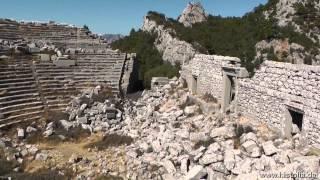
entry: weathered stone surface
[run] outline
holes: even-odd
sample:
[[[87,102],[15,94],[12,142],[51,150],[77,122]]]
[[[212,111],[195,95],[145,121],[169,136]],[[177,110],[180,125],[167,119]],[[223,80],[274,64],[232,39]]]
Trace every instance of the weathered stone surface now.
[[[195,166],[192,168],[190,170],[184,178],[186,180],[197,180],[201,178],[207,174],[207,173],[203,166],[198,165],[196,166]]]

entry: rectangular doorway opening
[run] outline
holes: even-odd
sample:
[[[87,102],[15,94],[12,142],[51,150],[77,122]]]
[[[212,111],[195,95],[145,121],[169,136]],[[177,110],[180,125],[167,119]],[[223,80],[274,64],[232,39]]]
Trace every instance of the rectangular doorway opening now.
[[[303,113],[297,110],[289,109],[289,113],[290,113],[292,119],[292,123],[297,125],[300,131],[302,130],[303,122],[303,115],[304,117]]]
[[[235,97],[235,84],[234,80],[232,76],[228,76],[228,78],[230,82],[231,85],[230,88],[231,86],[230,91],[230,99],[229,104],[230,104],[234,101]]]
[[[197,89],[198,77],[194,76],[192,76],[192,93],[195,94],[197,93]]]

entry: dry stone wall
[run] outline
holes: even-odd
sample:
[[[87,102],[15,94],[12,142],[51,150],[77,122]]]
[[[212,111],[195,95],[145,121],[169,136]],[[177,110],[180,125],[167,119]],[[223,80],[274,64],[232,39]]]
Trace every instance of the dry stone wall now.
[[[221,99],[222,91],[222,80],[223,76],[222,72],[222,68],[224,57],[222,56],[211,55],[197,54],[190,62],[190,64],[183,66],[182,76],[186,81],[188,85],[190,90],[200,95],[205,95],[206,93],[210,94],[219,99]],[[197,79],[196,85],[192,82]],[[195,90],[191,89],[195,88]]]
[[[320,145],[320,120],[320,67],[316,66],[291,64],[271,61],[265,61],[256,72],[253,78],[237,78],[235,86],[236,96],[232,103],[234,111],[241,115],[250,119],[258,120],[278,129],[281,134],[286,137],[290,137],[297,128],[301,129],[302,133],[308,140],[309,144]],[[204,95],[207,93],[218,99],[221,104],[226,103],[226,95],[224,87],[226,80],[223,75],[230,73],[226,71],[230,61],[236,61],[236,58],[211,55],[196,54],[189,64],[182,67],[181,76],[186,82],[190,91],[198,95]],[[294,116],[303,116],[300,119]],[[301,125],[296,122],[302,122]]]
[[[256,73],[254,77],[250,79],[244,79],[239,81],[238,103],[239,111],[245,115],[265,122],[270,125],[282,129],[289,128],[284,126],[286,126],[287,114],[288,108],[294,108],[304,113],[303,118],[302,128],[311,144],[312,143],[320,144],[320,137],[319,133],[320,127],[320,67],[304,65],[298,65],[268,61],[266,61]]]

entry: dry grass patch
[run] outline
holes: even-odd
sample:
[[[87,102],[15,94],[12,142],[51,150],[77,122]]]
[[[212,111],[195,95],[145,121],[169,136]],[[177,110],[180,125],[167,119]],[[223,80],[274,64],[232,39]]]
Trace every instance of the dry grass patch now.
[[[133,139],[132,138],[128,136],[124,136],[115,134],[109,134],[105,136],[104,136],[100,141],[94,142],[87,145],[86,148],[97,148],[99,151],[102,150],[106,149],[110,147],[115,147],[123,145],[130,145],[133,141]]]

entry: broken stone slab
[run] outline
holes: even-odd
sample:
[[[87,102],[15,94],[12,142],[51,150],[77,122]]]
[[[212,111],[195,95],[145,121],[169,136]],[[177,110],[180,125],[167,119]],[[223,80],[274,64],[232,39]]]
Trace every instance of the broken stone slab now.
[[[77,122],[80,124],[87,124],[88,123],[88,119],[87,116],[82,116],[84,117],[77,117]]]
[[[210,135],[212,138],[221,137],[225,137],[230,138],[235,137],[235,131],[234,127],[230,126],[225,126],[221,127],[212,129]]]
[[[21,128],[17,128],[17,137],[23,139],[25,137],[25,133],[24,129]]]
[[[32,155],[35,155],[38,151],[39,149],[35,146],[30,146],[32,147],[28,148],[28,152]]]
[[[205,132],[193,132],[195,133],[190,133],[190,141],[193,142],[207,141],[209,139],[209,135],[208,137]]]
[[[204,154],[200,160],[199,161],[200,165],[207,165],[209,164],[223,161],[223,156],[221,154],[217,154],[215,153],[213,154]]]
[[[245,141],[249,141],[250,140],[256,142],[254,143],[258,143],[258,139],[255,133],[251,132],[250,132],[246,134],[243,134],[240,138],[240,142],[241,144],[247,142]]]
[[[195,165],[197,166],[192,167],[185,177],[184,176],[184,180],[198,180],[207,175],[207,173],[204,167],[200,165]]]
[[[242,144],[241,143],[241,148],[246,152],[250,154],[255,151],[258,149],[256,148],[259,148],[256,143],[257,142],[251,141],[253,140],[249,140],[247,141]]]
[[[225,174],[215,171],[209,167],[206,168],[208,175],[207,180],[226,180],[225,175]]]
[[[234,150],[226,150],[224,154],[224,164],[226,168],[230,171],[235,167],[235,163],[236,163],[235,159],[235,155],[233,151]]]
[[[184,157],[180,160],[180,164],[181,164],[180,170],[182,174],[187,174],[188,170],[189,166],[188,168],[189,157],[187,156],[185,157]]]
[[[36,153],[35,160],[42,161],[46,161],[48,158],[48,154],[44,153],[38,153],[37,155]]]
[[[223,162],[215,162],[217,163],[213,163],[209,165],[210,168],[216,172],[222,173],[226,175],[229,175],[230,173],[226,167],[225,166]]]
[[[268,141],[263,143],[262,144],[263,149],[264,153],[268,156],[271,156],[277,153],[278,151],[278,150],[274,145],[272,141]]]
[[[72,126],[73,128],[73,123],[65,120],[60,120],[60,123],[63,128],[68,131]]]
[[[162,165],[166,170],[169,174],[173,174],[176,173],[176,169],[173,163],[169,160],[165,160],[162,164]]]
[[[29,125],[26,129],[26,132],[29,133],[36,132],[37,130],[37,129],[30,126]]]

